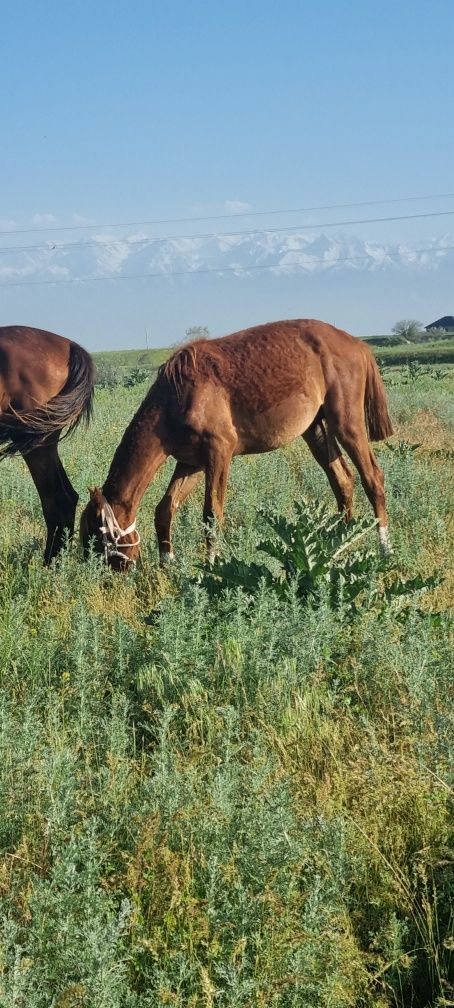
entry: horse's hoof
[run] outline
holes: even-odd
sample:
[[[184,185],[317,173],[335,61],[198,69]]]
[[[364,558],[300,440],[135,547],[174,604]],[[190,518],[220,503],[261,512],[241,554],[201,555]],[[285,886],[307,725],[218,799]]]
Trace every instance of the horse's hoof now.
[[[175,561],[175,554],[171,551],[160,551],[160,564],[161,568],[164,568]]]
[[[387,557],[391,556],[393,552],[390,540],[388,528],[387,526],[380,526],[378,530],[380,550],[383,556]]]

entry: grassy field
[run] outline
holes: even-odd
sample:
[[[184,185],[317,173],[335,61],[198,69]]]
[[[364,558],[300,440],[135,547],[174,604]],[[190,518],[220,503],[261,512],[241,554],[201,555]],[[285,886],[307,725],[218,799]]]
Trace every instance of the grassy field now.
[[[439,364],[454,363],[454,339],[451,339],[412,345],[405,344],[388,347],[373,347],[376,356],[391,365],[400,365],[412,360],[428,364]]]
[[[74,543],[50,571],[41,566],[43,528],[38,499],[21,459],[2,461],[0,568],[1,761],[0,766],[0,1007],[7,1008],[437,1008],[454,1004],[452,797],[454,745],[452,627],[448,610],[453,596],[453,376],[403,370],[385,370],[396,437],[376,449],[385,471],[395,563],[402,576],[442,574],[438,588],[411,599],[408,610],[393,602],[377,613],[365,594],[353,619],[324,594],[304,604],[290,591],[284,599],[263,585],[253,598],[242,587],[210,597],[195,577],[203,560],[200,489],[177,517],[175,539],[179,563],[168,577],[158,570],[152,510],[171,475],[171,463],[157,476],[138,513],[144,551],[142,568],[122,578],[110,575],[95,558],[84,564]],[[222,552],[251,563],[265,534],[262,504],[292,519],[298,499],[332,502],[326,480],[300,441],[280,453],[237,460],[232,467]],[[103,480],[114,449],[148,385],[98,389],[94,424],[61,445],[65,465],[84,503],[88,486]],[[149,364],[128,353],[109,356],[125,370]],[[368,504],[357,488],[357,514],[368,514]]]

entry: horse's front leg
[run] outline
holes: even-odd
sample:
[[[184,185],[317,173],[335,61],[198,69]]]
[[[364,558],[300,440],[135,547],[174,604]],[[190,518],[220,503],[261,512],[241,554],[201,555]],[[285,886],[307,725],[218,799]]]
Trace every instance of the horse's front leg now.
[[[176,511],[183,503],[201,478],[203,469],[178,462],[175,469],[171,480],[164,496],[158,504],[155,511],[155,525],[158,541],[161,567],[166,565],[170,561],[174,559],[171,537],[171,526],[173,517]]]

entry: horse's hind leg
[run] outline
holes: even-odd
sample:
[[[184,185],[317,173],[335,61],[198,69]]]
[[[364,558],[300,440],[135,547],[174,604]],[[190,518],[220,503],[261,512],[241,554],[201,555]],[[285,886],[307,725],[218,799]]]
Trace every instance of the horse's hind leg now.
[[[58,443],[54,441],[27,453],[23,457],[32,477],[39,495],[47,529],[47,538],[44,557],[44,561],[47,565],[52,558],[58,554],[64,543],[65,535],[72,535],[74,528],[75,513],[78,497],[65,471],[58,454]]]
[[[162,566],[174,558],[171,539],[171,528],[172,520],[176,510],[180,507],[199,481],[203,473],[202,469],[179,463],[175,469],[167,490],[155,510],[155,526],[159,545],[160,561]]]
[[[362,406],[360,410],[354,411],[350,409],[344,417],[339,410],[333,412],[332,419],[336,436],[348,454],[358,471],[365,491],[371,503],[378,522],[378,527],[380,546],[384,553],[391,553],[391,547],[389,538],[385,496],[383,471],[378,464],[368,440]],[[328,422],[331,423],[331,413],[328,413]]]
[[[206,476],[205,497],[204,503],[203,516],[206,532],[206,538],[207,554],[209,562],[213,562],[216,554],[216,543],[215,522],[222,524],[225,498],[229,470],[232,457],[231,447],[226,443],[220,442],[211,445],[208,454],[205,472]]]
[[[352,472],[341,452],[334,436],[330,431],[327,424],[322,420],[315,420],[308,429],[303,436],[309,448],[315,459],[324,470],[331,486],[340,512],[342,512],[346,520],[350,520],[352,513],[354,481],[354,477]]]

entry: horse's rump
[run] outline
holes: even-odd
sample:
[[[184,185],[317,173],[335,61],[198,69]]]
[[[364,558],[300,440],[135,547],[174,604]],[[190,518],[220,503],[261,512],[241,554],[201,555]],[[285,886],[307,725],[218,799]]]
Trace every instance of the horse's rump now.
[[[26,411],[16,411],[10,406],[8,410],[0,414],[0,458],[18,453],[25,454],[44,445],[52,435],[58,435],[66,428],[65,436],[75,429],[81,422],[89,423],[92,414],[94,387],[94,366],[89,353],[76,343],[70,342],[68,376],[60,393],[52,398],[45,404]]]

